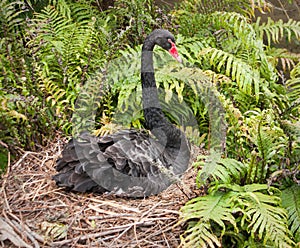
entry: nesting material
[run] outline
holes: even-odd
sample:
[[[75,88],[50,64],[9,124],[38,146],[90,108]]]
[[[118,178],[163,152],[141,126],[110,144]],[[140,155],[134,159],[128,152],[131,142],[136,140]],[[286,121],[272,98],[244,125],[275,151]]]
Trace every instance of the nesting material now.
[[[200,190],[196,189],[195,182],[196,172],[191,168],[185,173],[182,183],[173,185],[158,195],[142,199],[126,199],[107,194],[99,195],[68,192],[56,186],[51,177],[56,173],[54,168],[56,159],[60,156],[63,144],[58,141],[48,146],[41,153],[27,152],[23,151],[20,159],[13,164],[10,164],[6,174],[2,176],[0,188],[1,205],[0,222],[0,246],[5,247],[139,247],[178,247],[180,243],[180,236],[184,231],[184,227],[177,225],[180,209],[188,200],[201,194]]]

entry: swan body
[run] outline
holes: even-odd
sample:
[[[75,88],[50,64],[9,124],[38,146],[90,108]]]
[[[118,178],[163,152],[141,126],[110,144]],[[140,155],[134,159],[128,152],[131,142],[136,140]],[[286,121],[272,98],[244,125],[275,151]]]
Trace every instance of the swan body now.
[[[144,117],[147,130],[135,130],[131,129],[119,131],[113,134],[97,137],[88,133],[83,133],[76,138],[71,139],[62,152],[62,157],[58,159],[56,166],[57,173],[53,178],[58,186],[64,187],[71,190],[81,192],[95,192],[102,193],[107,191],[111,191],[120,196],[138,197],[142,197],[158,193],[165,189],[176,180],[177,176],[182,175],[188,166],[190,155],[190,147],[188,142],[183,133],[168,121],[162,111],[158,98],[153,65],[153,56],[152,52],[155,45],[158,45],[170,52],[171,55],[180,62],[181,61],[175,45],[175,40],[172,34],[166,30],[159,29],[153,31],[145,40],[142,48],[141,69],[141,75]]]

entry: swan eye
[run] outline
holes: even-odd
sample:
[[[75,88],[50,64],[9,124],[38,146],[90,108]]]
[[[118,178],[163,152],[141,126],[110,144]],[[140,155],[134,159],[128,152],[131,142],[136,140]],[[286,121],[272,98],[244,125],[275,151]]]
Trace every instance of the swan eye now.
[[[171,45],[171,48],[168,50],[171,55],[179,62],[182,63],[181,57],[179,56],[177,48],[174,42],[170,39],[168,39],[168,41]]]

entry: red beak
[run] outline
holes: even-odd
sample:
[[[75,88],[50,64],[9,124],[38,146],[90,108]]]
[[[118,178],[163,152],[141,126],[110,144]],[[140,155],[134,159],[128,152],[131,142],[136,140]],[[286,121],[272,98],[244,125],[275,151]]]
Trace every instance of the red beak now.
[[[171,41],[173,40],[169,39],[168,41],[170,42],[171,46],[170,50],[169,48],[169,53],[180,63],[182,63],[182,60],[178,53],[175,43]]]

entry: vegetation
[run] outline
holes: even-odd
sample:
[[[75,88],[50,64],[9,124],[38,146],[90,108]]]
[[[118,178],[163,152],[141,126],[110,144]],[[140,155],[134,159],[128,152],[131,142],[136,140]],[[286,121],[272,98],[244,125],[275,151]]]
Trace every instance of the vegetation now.
[[[282,41],[300,44],[300,22],[291,19],[287,22],[271,20],[264,22],[259,18],[254,19],[255,9],[267,11],[272,7],[265,0],[249,1],[238,1],[230,0],[216,1],[184,0],[168,13],[159,9],[152,0],[114,1],[114,7],[103,10],[101,1],[81,0],[74,2],[68,0],[30,1],[17,1],[5,0],[0,3],[1,30],[0,55],[1,70],[0,81],[0,170],[4,170],[10,154],[17,155],[20,149],[38,150],[59,132],[63,135],[77,134],[83,127],[102,135],[121,126],[142,128],[141,89],[139,78],[140,45],[145,36],[154,28],[166,28],[175,33],[179,49],[184,61],[184,66],[174,62],[158,49],[155,56],[157,81],[163,105],[170,120],[185,129],[188,137],[197,145],[203,144],[211,151],[209,156],[199,156],[194,165],[200,170],[195,181],[199,187],[208,188],[206,195],[190,200],[182,209],[179,224],[186,223],[186,230],[182,237],[182,247],[295,247],[300,244],[300,138],[300,86],[300,55],[276,45]]]

